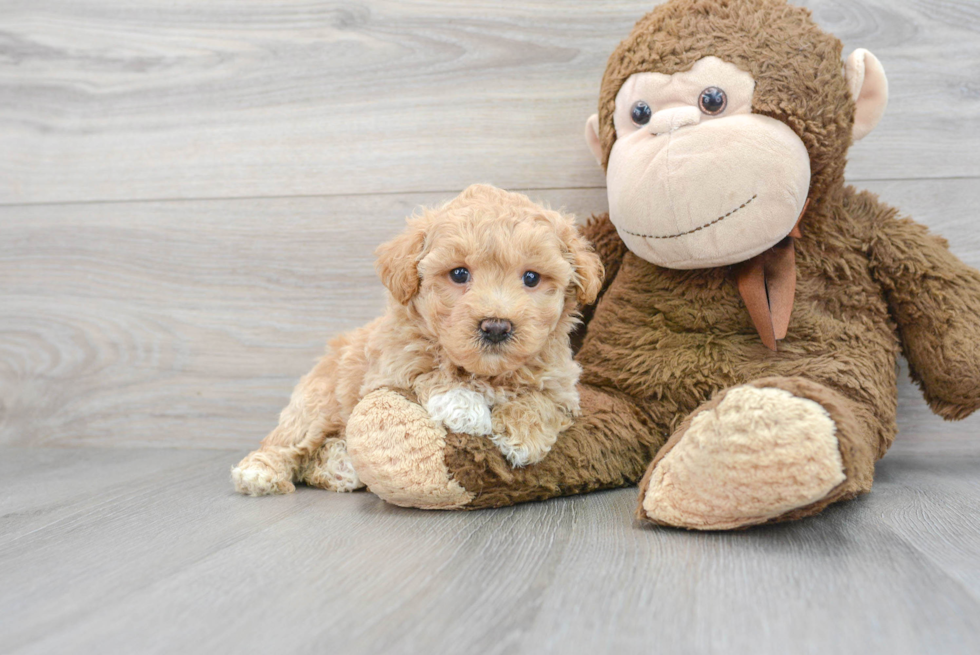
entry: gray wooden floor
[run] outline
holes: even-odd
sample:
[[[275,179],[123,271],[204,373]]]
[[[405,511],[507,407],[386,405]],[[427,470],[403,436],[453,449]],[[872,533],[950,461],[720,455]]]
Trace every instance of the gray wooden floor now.
[[[5,531],[0,539],[0,651],[22,653],[288,653],[602,653],[980,653],[980,443],[951,447],[900,443],[880,465],[873,494],[810,520],[740,533],[700,534],[633,526],[633,488],[492,511],[436,513],[390,507],[368,493],[339,495],[303,488],[291,496],[247,500],[234,496],[227,483],[228,465],[240,452],[172,449],[9,448],[0,461],[0,510]]]
[[[375,317],[383,300],[370,255],[418,204],[440,202],[476,180],[516,189],[582,216],[605,210],[603,177],[581,140],[608,54],[654,0],[492,3],[473,0],[328,2],[247,0],[10,0],[0,4],[0,653],[416,652],[980,653],[980,416],[952,425],[931,416],[912,384],[900,387],[899,442],[881,463],[873,494],[804,522],[731,534],[694,534],[632,525],[633,488],[494,511],[440,514],[391,508],[367,493],[341,496],[302,488],[293,496],[253,500],[231,494],[227,469],[272,426],[293,385],[332,334]],[[881,58],[891,81],[892,101],[880,127],[852,150],[848,178],[946,235],[961,259],[980,267],[980,4],[972,0],[808,0],[817,20],[852,49],[865,46]]]

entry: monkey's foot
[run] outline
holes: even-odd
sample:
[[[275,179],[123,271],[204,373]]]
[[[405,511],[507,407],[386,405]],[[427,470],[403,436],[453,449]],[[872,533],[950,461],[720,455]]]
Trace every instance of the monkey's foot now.
[[[256,496],[292,493],[295,489],[291,479],[292,475],[291,469],[271,453],[260,449],[251,453],[230,471],[235,490],[245,495]]]
[[[355,470],[348,453],[345,440],[341,438],[331,438],[326,441],[306,465],[301,475],[301,480],[311,486],[339,492],[350,492],[364,487]]]
[[[347,448],[353,465],[361,481],[374,493],[389,503],[401,506],[428,509],[458,509],[468,504],[474,496],[451,477],[445,461],[446,431],[442,426],[434,422],[423,407],[394,391],[382,389],[370,393],[357,404],[347,424],[346,431]]]
[[[812,506],[815,513],[827,503],[821,503],[846,480],[835,421],[821,403],[795,395],[780,387],[740,386],[707,403],[690,417],[659,453],[641,482],[638,517],[658,524],[700,530],[737,529],[781,518],[791,518],[795,510]]]

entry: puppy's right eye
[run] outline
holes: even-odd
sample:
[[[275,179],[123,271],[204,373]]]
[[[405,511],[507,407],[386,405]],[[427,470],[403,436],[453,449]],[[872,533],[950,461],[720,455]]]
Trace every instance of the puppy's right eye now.
[[[452,270],[449,275],[451,280],[455,283],[460,284],[465,284],[469,279],[470,275],[469,270],[463,267],[459,267]]]
[[[526,271],[523,276],[523,282],[525,286],[531,288],[535,287],[539,284],[540,280],[540,274],[536,272],[532,271]]]

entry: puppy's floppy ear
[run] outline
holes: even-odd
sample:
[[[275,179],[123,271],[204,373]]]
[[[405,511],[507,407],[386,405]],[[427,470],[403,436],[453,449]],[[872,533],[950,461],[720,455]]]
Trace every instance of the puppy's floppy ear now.
[[[398,302],[404,305],[418,292],[420,284],[418,264],[424,252],[426,232],[428,221],[424,216],[409,218],[407,228],[403,233],[378,247],[374,254],[377,256],[376,269],[383,283]]]
[[[572,219],[569,219],[568,229],[565,235],[565,243],[571,257],[574,270],[572,282],[576,288],[578,302],[583,305],[589,305],[595,301],[600,291],[604,277],[604,268],[600,259],[586,239],[580,235]]]

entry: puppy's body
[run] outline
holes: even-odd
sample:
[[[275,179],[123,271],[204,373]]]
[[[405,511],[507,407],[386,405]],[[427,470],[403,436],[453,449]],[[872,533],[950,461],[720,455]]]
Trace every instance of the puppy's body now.
[[[578,409],[576,385],[580,369],[571,356],[569,335],[576,322],[576,301],[592,302],[601,282],[602,266],[576,231],[570,218],[531,203],[526,197],[485,186],[473,186],[444,207],[410,219],[407,232],[379,249],[378,271],[391,293],[385,314],[366,326],[331,340],[327,353],[300,382],[274,431],[232,471],[237,490],[253,495],[292,492],[295,480],[343,492],[362,486],[347,457],[343,432],[352,411],[364,394],[381,387],[410,390],[448,430],[490,436],[514,467],[542,460]],[[509,326],[505,334],[490,334],[494,321]],[[530,272],[539,277],[532,287],[525,276]]]

